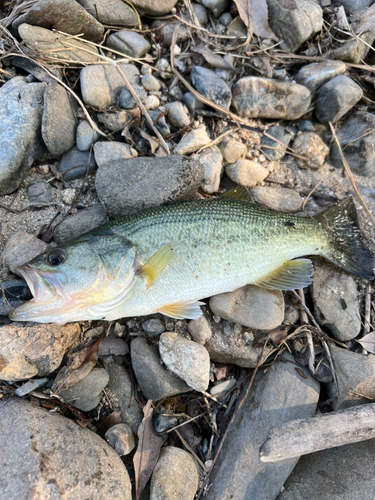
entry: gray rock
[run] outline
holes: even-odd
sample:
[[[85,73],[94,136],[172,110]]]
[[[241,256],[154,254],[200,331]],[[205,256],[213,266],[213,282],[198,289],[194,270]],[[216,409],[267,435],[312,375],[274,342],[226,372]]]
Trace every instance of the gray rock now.
[[[159,98],[155,95],[148,95],[145,101],[144,100],[144,105],[145,109],[149,110],[153,110],[159,107],[160,106],[160,102]]]
[[[85,8],[88,13],[95,18],[102,24],[117,25],[133,25],[139,22],[137,14],[131,6],[121,0],[111,0],[109,3],[108,0],[77,0],[80,5]]]
[[[178,394],[190,391],[190,387],[182,380],[171,372],[167,370],[162,366],[160,357],[157,345],[149,345],[145,339],[141,337],[137,337],[131,343],[131,354],[132,366],[140,389],[145,398],[155,401]]]
[[[42,156],[44,152],[41,139],[40,130],[42,120],[43,102],[43,96],[46,85],[45,83],[32,83],[26,84],[24,78],[16,77],[5,83],[0,90],[0,123],[1,137],[0,160],[0,196],[11,193],[17,189],[28,172],[33,162]]]
[[[302,67],[295,78],[297,83],[305,86],[313,93],[326,83],[337,76],[345,73],[346,69],[346,65],[340,61],[331,61],[327,61],[318,63],[312,63]]]
[[[252,285],[248,285],[234,291],[221,294],[215,296],[210,299],[210,307],[213,313],[222,318],[256,330],[272,330],[282,323],[284,316],[284,301],[282,292],[275,290],[268,290]]]
[[[181,449],[170,446],[168,446],[161,449],[160,455],[151,479],[151,485],[150,500],[193,500],[198,487],[199,479],[198,469],[191,455],[187,452]]]
[[[336,77],[321,87],[319,91],[315,106],[315,113],[317,118],[321,123],[336,122],[343,116],[362,98],[363,94],[362,88],[350,78],[344,75],[341,75]]]
[[[203,314],[199,319],[191,320],[188,324],[188,330],[194,341],[199,344],[204,345],[212,336],[212,331],[208,321],[206,317]]]
[[[44,107],[42,119],[42,137],[50,154],[54,157],[58,157],[69,150],[74,146],[77,123],[76,115],[78,110],[77,103],[67,91],[58,83],[54,82],[47,85],[44,92]]]
[[[112,132],[119,131],[123,129],[126,125],[132,121],[133,117],[138,118],[140,114],[139,112],[139,108],[135,108],[132,110],[124,110],[120,111],[99,113],[97,116],[98,121],[103,124],[105,128]]]
[[[114,142],[106,141],[100,141],[95,144],[94,148],[94,152],[95,160],[99,168],[107,163],[119,160],[124,160],[134,158],[138,156],[138,152],[128,145],[129,144],[113,141]]]
[[[8,266],[11,272],[15,273],[15,268],[28,262],[37,256],[47,251],[51,246],[29,233],[23,231],[19,231],[10,237],[7,241],[5,246],[3,255]]]
[[[94,65],[84,67],[81,71],[80,80],[82,96],[84,103],[97,109],[104,109],[111,104],[115,104],[118,97],[124,85],[124,81],[116,68],[110,65]],[[137,67],[131,64],[125,64],[119,63],[118,66],[122,71],[131,84],[135,84],[139,83],[139,71]]]
[[[203,125],[187,133],[174,149],[173,152],[176,155],[183,155],[193,153],[197,151],[202,147],[210,143],[211,141],[207,133],[206,129],[204,125]]]
[[[13,28],[17,28],[24,23],[64,32],[73,35],[83,34],[84,39],[94,41],[98,41],[104,33],[104,27],[99,22],[74,0],[38,0],[38,2],[30,7],[25,13],[17,17],[12,23]]]
[[[154,431],[159,434],[165,433],[165,432],[179,423],[179,418],[172,414],[168,414],[164,409],[164,411],[160,412],[153,421],[154,429]]]
[[[335,5],[341,5],[344,7],[347,14],[351,14],[355,12],[361,11],[366,8],[371,4],[372,0],[332,0],[332,4]]]
[[[107,385],[109,381],[109,376],[107,370],[100,368],[94,368],[88,375],[68,389],[60,392],[59,395],[67,402],[73,406],[83,411],[89,411],[95,408],[100,403],[102,391]]]
[[[0,449],[2,450],[0,458],[0,487],[3,497],[9,500],[38,498],[74,498],[98,500],[102,498],[113,500],[120,498],[124,500],[131,500],[131,483],[127,471],[118,454],[101,438],[91,431],[80,427],[77,423],[54,412],[50,412],[26,401],[12,398],[0,403]]]
[[[239,160],[232,164],[227,165],[225,168],[225,173],[231,180],[237,184],[245,186],[251,188],[255,186],[259,183],[263,181],[269,175],[269,171],[263,167],[258,163],[252,160],[248,160]]]
[[[221,24],[225,27],[229,25],[233,19],[230,13],[228,12],[224,13],[218,19]]]
[[[156,127],[162,136],[168,136],[171,132],[169,126],[166,121],[166,117],[164,115],[159,118],[162,113],[160,110],[151,110],[153,111],[149,111],[149,114]],[[147,120],[146,125],[149,131],[154,135],[153,129],[151,127]],[[155,123],[156,119],[158,121]]]
[[[279,39],[283,40],[282,47],[292,52],[299,48],[302,44],[313,36],[322,29],[323,23],[323,15],[321,7],[317,4],[308,0],[267,0],[269,26]]]
[[[143,417],[141,410],[136,400],[134,399],[131,379],[126,369],[121,365],[117,365],[113,360],[112,356],[106,356],[102,358],[104,366],[108,372],[110,377],[110,380],[106,388],[106,395],[110,402],[113,408],[121,409],[121,414],[122,422],[128,424],[132,430],[133,433],[136,434]]]
[[[269,137],[264,135],[261,140],[262,151],[266,154],[269,159],[273,161],[281,160],[284,156],[286,152],[286,147],[284,146],[289,146],[290,142],[295,136],[295,132],[291,129],[287,129],[278,125],[274,125],[267,130],[267,134],[268,134],[278,140],[279,142],[274,141]]]
[[[26,283],[26,282],[18,280],[9,280],[1,283],[0,306],[0,316],[7,316],[15,308],[27,301],[30,297],[30,291]]]
[[[227,6],[228,2],[227,0],[202,0],[202,4],[208,9],[211,11],[215,18],[219,18],[220,16]]]
[[[231,164],[243,158],[246,154],[247,149],[246,144],[240,142],[230,138],[226,137],[219,143],[218,146],[222,154],[223,158],[227,163]]]
[[[65,153],[61,158],[59,164],[59,170],[64,180],[69,181],[80,178],[84,178],[91,173],[97,170],[97,166],[93,155],[90,151],[84,152],[80,151],[75,145],[74,147]]]
[[[119,103],[122,108],[127,109],[131,109],[139,105],[137,101],[126,87],[122,88],[119,98]],[[143,87],[135,83],[132,87],[138,97],[143,104],[147,98],[147,93]]]
[[[325,159],[329,153],[329,149],[319,136],[313,132],[303,132],[298,134],[293,144],[293,151],[297,154],[305,158],[297,158],[297,163],[300,168],[318,168],[324,164]]]
[[[27,195],[29,199],[30,203],[40,205],[48,205],[52,202],[53,198],[53,189],[50,183],[49,183],[44,180],[38,180],[30,183],[27,188]]]
[[[181,335],[171,332],[166,332],[160,335],[159,344],[159,350],[163,363],[174,373],[186,382],[188,386],[198,391],[206,391],[208,387],[210,375],[210,360],[208,352],[203,346],[185,338]]]
[[[39,81],[47,83],[52,83],[56,81],[50,76],[46,72],[43,68],[32,61],[20,56],[14,56],[12,59],[13,66],[21,69],[30,74]],[[48,67],[48,71],[60,79],[64,78],[63,76],[61,68],[57,68],[50,65]]]
[[[135,446],[135,441],[134,436],[130,427],[127,424],[121,423],[114,425],[107,430],[104,437],[107,442],[120,456],[124,456],[129,454],[133,450]]]
[[[149,14],[156,15],[160,15],[165,14],[170,12],[172,8],[176,5],[177,1],[175,0],[136,0],[132,2],[135,7],[140,9]]]
[[[192,115],[195,111],[199,110],[203,110],[205,107],[205,105],[196,99],[192,93],[188,92],[184,94],[183,99],[189,110]]]
[[[99,138],[99,134],[93,129],[88,121],[84,120],[78,124],[76,135],[76,142],[77,148],[81,151],[89,151],[93,145]]]
[[[247,28],[243,22],[240,16],[237,16],[227,27],[227,34],[230,36],[242,37],[246,37],[247,35]]]
[[[63,220],[57,227],[54,232],[54,239],[58,244],[66,242],[94,229],[99,226],[108,222],[108,218],[102,204],[99,202],[88,208],[79,211]]]
[[[285,481],[295,466],[298,459],[293,459],[272,463],[266,463],[260,462],[259,449],[265,440],[270,429],[284,422],[300,418],[307,418],[314,415],[319,397],[319,383],[313,379],[307,369],[299,367],[304,373],[304,378],[295,370],[296,366],[293,359],[283,355],[289,362],[278,361],[267,370],[265,374],[258,373],[250,392],[236,418],[235,424],[231,427],[210,478],[211,486],[207,495],[207,500],[220,500],[225,498],[261,500],[276,498]]]
[[[122,338],[112,337],[105,337],[101,339],[98,350],[98,355],[101,356],[115,355],[116,356],[123,356],[129,353],[129,349],[128,345]]]
[[[157,336],[164,332],[166,330],[165,326],[161,320],[153,318],[142,323],[142,327],[143,329],[148,335]]]
[[[211,148],[207,148],[200,153],[197,158],[204,168],[204,176],[201,187],[202,191],[206,193],[211,194],[218,191],[220,184],[221,178],[223,171],[223,159],[220,150],[217,146],[212,146]]]
[[[285,213],[291,213],[299,211],[301,208],[303,200],[297,192],[291,189],[280,187],[275,188],[268,186],[256,186],[249,191],[255,202],[256,202],[273,210]]]
[[[207,23],[208,19],[207,9],[202,5],[201,4],[192,2],[191,4],[192,8],[200,26],[205,27]]]
[[[311,121],[307,120],[301,120],[298,125],[298,131],[303,132],[314,132],[314,126]]]
[[[48,382],[49,382],[49,378],[45,377],[43,378],[35,379],[31,379],[25,383],[20,386],[15,392],[17,396],[21,397],[43,386]]]
[[[184,109],[184,106],[179,102],[173,102],[165,105],[165,107],[168,112],[168,119],[171,124],[178,129],[186,128],[190,123],[190,119],[188,115]]]
[[[297,119],[307,112],[311,101],[311,93],[306,87],[290,82],[282,82],[275,80],[259,77],[250,77],[241,78],[232,88],[233,102],[240,116],[246,118],[257,118],[286,119],[290,120]]]
[[[229,110],[231,102],[231,92],[226,83],[222,80],[212,71],[206,68],[199,66],[194,66],[190,75],[191,81],[198,92],[215,103]]]
[[[127,56],[134,58],[142,58],[151,48],[150,44],[142,36],[135,32],[126,30],[121,30],[109,36],[105,43],[106,47],[113,49]]]
[[[174,31],[178,22],[170,22],[166,23],[162,20],[156,20],[152,22],[151,26],[158,34],[163,40],[164,46],[170,46],[171,44]],[[177,43],[185,41],[189,38],[189,30],[184,24],[180,23],[179,26],[180,26],[178,35],[177,39]]]
[[[141,78],[141,82],[143,86],[146,90],[156,92],[160,90],[161,86],[161,84],[157,78],[156,78],[151,74],[146,74]]]
[[[325,326],[337,340],[346,341],[353,339],[360,333],[361,327],[361,321],[359,309],[357,286],[353,277],[347,273],[334,266],[327,264],[318,259],[315,268],[313,283],[311,288],[314,307],[315,316],[320,325]]]
[[[203,166],[195,160],[182,156],[171,155],[163,158],[138,158],[122,161],[117,161],[101,166],[96,176],[95,182],[97,193],[108,214],[115,218],[134,213],[144,209],[157,206],[164,203],[187,200],[193,197],[201,184],[203,177]]]

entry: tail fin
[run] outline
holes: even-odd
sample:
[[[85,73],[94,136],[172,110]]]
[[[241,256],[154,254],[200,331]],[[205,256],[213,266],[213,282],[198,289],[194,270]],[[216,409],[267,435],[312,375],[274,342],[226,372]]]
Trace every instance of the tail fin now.
[[[316,220],[326,227],[331,237],[330,249],[325,256],[338,266],[347,271],[362,279],[370,279],[374,278],[373,270],[374,262],[374,255],[366,246],[363,241],[363,237],[359,229],[357,212],[352,197],[347,197],[335,205],[329,208],[316,216]]]

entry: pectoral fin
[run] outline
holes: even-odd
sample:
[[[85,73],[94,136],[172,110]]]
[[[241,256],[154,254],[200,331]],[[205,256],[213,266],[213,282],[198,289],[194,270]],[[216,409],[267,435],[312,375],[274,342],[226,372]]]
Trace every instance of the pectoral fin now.
[[[178,319],[195,319],[199,318],[202,314],[201,308],[199,306],[204,304],[203,302],[195,301],[187,301],[173,304],[169,304],[164,306],[158,310],[158,312],[170,317]]]
[[[302,288],[309,286],[312,282],[311,277],[314,271],[312,262],[308,259],[297,259],[285,262],[283,265],[256,282],[255,285],[272,290],[290,290]]]
[[[245,186],[237,186],[234,188],[222,195],[223,198],[227,198],[232,199],[249,202],[250,203],[254,203],[254,201],[248,190]]]
[[[155,252],[146,262],[146,263],[139,268],[138,273],[139,274],[144,277],[147,282],[147,286],[150,287],[161,274],[172,258],[175,252],[175,245],[168,243]]]

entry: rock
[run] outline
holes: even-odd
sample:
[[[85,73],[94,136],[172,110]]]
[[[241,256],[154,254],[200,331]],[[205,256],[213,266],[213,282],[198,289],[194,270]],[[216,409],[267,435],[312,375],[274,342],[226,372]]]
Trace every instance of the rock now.
[[[104,141],[100,141],[95,144],[94,149],[95,160],[99,168],[107,163],[119,160],[124,160],[134,158],[138,156],[138,152],[128,145],[129,144],[113,141],[114,142]]]
[[[129,349],[128,345],[122,338],[112,337],[105,337],[101,339],[98,350],[98,355],[101,356],[115,355],[116,356],[123,356],[129,353]]]
[[[331,80],[320,88],[315,106],[315,113],[317,118],[321,123],[336,122],[343,116],[362,98],[363,94],[362,88],[350,78],[344,75],[340,75]]]
[[[72,205],[75,200],[77,193],[76,189],[72,188],[68,188],[63,190],[62,191],[62,201],[67,205]]]
[[[220,16],[218,20],[219,20],[220,24],[221,24],[225,27],[228,26],[233,19],[230,13],[229,12],[225,12]]]
[[[43,68],[39,66],[31,60],[29,60],[21,56],[12,56],[12,62],[13,66],[21,69],[27,73],[31,74],[35,78],[39,81],[47,83],[54,83],[56,80],[49,76]],[[62,80],[63,76],[61,68],[57,68],[50,65],[48,67],[48,71],[58,78]]]
[[[74,47],[71,46],[71,38],[65,42],[62,36],[48,29],[28,24],[21,24],[18,29],[20,35],[27,47],[37,54],[40,53],[44,58],[49,57],[52,63],[62,60],[77,64],[82,63],[91,64],[100,62],[98,49],[95,47],[90,47],[91,54],[87,52],[87,44],[78,40],[74,40]],[[50,56],[46,55],[46,51],[50,53]]]
[[[0,90],[0,121],[1,137],[0,160],[0,196],[11,193],[17,189],[28,172],[33,162],[44,154],[40,132],[43,108],[43,96],[46,85],[45,83],[25,83],[25,79],[21,77],[16,77],[5,83]]]
[[[273,161],[281,160],[284,156],[286,152],[286,146],[289,146],[291,140],[294,138],[295,134],[294,130],[285,128],[278,125],[274,125],[267,130],[267,134],[273,137],[280,142],[277,142],[264,134],[261,141],[262,150],[269,159]]]
[[[251,188],[257,184],[263,181],[269,175],[269,171],[256,162],[251,160],[238,160],[236,163],[225,166],[225,172],[228,177],[234,182],[241,185]]]
[[[119,103],[122,108],[127,109],[131,109],[139,105],[137,101],[126,87],[122,88],[119,98]],[[133,89],[138,97],[143,104],[147,98],[147,93],[142,86],[137,84],[133,84]]]
[[[125,55],[134,58],[142,58],[151,48],[150,44],[142,36],[137,33],[133,31],[124,30],[120,30],[109,36],[105,43],[106,47],[113,49]]]
[[[279,39],[283,41],[282,48],[293,52],[300,47],[303,43],[311,38],[322,29],[323,23],[323,15],[321,7],[317,4],[308,0],[267,0],[269,26]]]
[[[155,159],[144,157],[121,161],[117,161],[101,166],[96,176],[95,183],[98,196],[109,215],[115,218],[138,212],[144,209],[167,203],[186,200],[192,198],[198,190],[203,178],[203,166],[197,161],[183,156],[172,155]]]
[[[181,449],[172,446],[168,446],[161,449],[159,458],[152,475],[150,490],[150,500],[193,500],[196,492],[198,488],[199,478],[197,467],[191,455],[187,452]]]
[[[275,290],[267,290],[251,284],[233,291],[217,295],[211,298],[209,304],[213,313],[222,318],[256,330],[272,330],[282,323],[284,316],[284,301],[282,292]]]
[[[137,14],[133,8],[122,0],[111,0],[109,3],[108,0],[77,0],[80,5],[85,8],[88,13],[95,18],[102,24],[117,25],[133,25],[138,23],[139,19]]]
[[[76,115],[78,110],[77,103],[67,91],[61,86],[55,82],[47,85],[44,92],[44,107],[42,119],[42,137],[50,154],[55,158],[60,156],[74,146],[77,123]]]
[[[65,325],[25,323],[20,323],[14,322],[9,325],[0,326],[0,379],[11,382],[25,380],[35,376],[42,377],[51,373],[59,367],[66,352],[72,348],[79,339],[81,330],[78,323],[70,323]]]
[[[162,360],[168,368],[186,382],[188,386],[198,391],[206,391],[208,387],[210,375],[210,360],[208,352],[203,346],[185,338],[177,333],[170,332],[166,332],[160,335],[159,344],[159,350]]]
[[[65,153],[61,158],[59,164],[59,171],[65,181],[69,181],[80,178],[84,178],[91,173],[97,170],[97,166],[95,162],[94,156],[90,151],[84,152],[80,151],[75,145],[74,147]]]
[[[31,379],[25,383],[20,386],[15,392],[17,396],[21,397],[43,386],[49,382],[49,378],[45,377],[44,378],[36,379]]]
[[[298,131],[303,132],[314,132],[314,126],[311,121],[307,120],[301,120],[298,124]]]
[[[172,414],[167,414],[167,412],[163,411],[157,415],[153,422],[154,427],[154,431],[159,434],[162,434],[179,423],[179,419],[175,416]]]
[[[315,316],[320,325],[325,326],[337,340],[344,342],[353,339],[360,333],[361,327],[361,321],[359,309],[357,286],[353,276],[333,266],[318,260],[315,269],[312,287],[311,288],[314,305]]]
[[[31,298],[30,291],[25,281],[15,280],[10,280],[5,282],[1,283],[0,306],[0,316],[7,316],[12,310],[25,302]]]
[[[132,3],[135,7],[140,9],[148,14],[151,14],[156,16],[166,14],[170,12],[172,8],[176,5],[177,1],[175,0],[136,0]]]
[[[16,18],[12,25],[14,28],[18,28],[24,23],[64,32],[73,35],[83,34],[84,38],[95,42],[99,40],[104,32],[104,27],[99,22],[74,0],[38,0],[38,2],[30,7],[25,13]]]
[[[135,121],[140,117],[140,113],[139,108],[135,108],[132,110],[125,110],[118,112],[111,112],[99,113],[97,116],[98,121],[104,125],[109,131],[114,132],[119,131],[125,127],[126,125],[134,120]]]
[[[115,104],[118,97],[124,85],[124,82],[116,67],[109,65],[93,65],[82,68],[80,76],[80,80],[82,96],[84,103],[97,109],[104,109],[111,104]],[[118,63],[118,66],[125,75],[131,85],[139,83],[139,71],[137,67],[131,64]]]
[[[312,93],[318,90],[323,85],[337,76],[344,74],[346,70],[346,66],[342,61],[328,61],[317,63],[312,63],[302,67],[299,71],[295,79],[298,84],[303,85],[309,89]]]
[[[47,251],[51,246],[29,233],[23,231],[19,231],[10,237],[7,241],[4,250],[4,254],[5,261],[11,272],[15,273],[15,268],[28,262],[37,256]]]
[[[227,36],[246,37],[247,35],[247,28],[240,17],[241,16],[237,16],[227,27]]]
[[[102,357],[104,366],[108,372],[110,377],[110,380],[106,388],[106,396],[111,403],[113,409],[117,408],[121,410],[121,414],[122,422],[128,424],[134,434],[136,434],[143,417],[142,413],[138,404],[134,398],[131,379],[126,369],[121,365],[116,364],[111,356]]]
[[[124,456],[129,454],[133,450],[135,446],[135,441],[134,436],[131,429],[128,425],[123,423],[119,423],[114,425],[107,430],[104,437],[107,442],[120,456]]]
[[[226,83],[222,80],[212,71],[206,68],[199,66],[194,66],[191,72],[190,77],[192,83],[198,92],[220,106],[228,110],[231,103],[231,92]]]
[[[230,164],[234,163],[239,160],[243,158],[246,154],[247,149],[245,144],[230,138],[226,137],[218,144],[219,148],[225,161]]]
[[[157,345],[149,345],[145,339],[141,337],[137,337],[131,343],[131,356],[132,366],[140,389],[145,398],[155,401],[190,391],[190,387],[182,380],[166,369],[162,365]]]
[[[44,205],[50,205],[53,199],[53,189],[50,183],[49,183],[44,180],[38,180],[30,183],[27,188],[27,195],[29,200],[31,204]]]
[[[361,11],[366,8],[371,4],[372,0],[333,0],[332,3],[334,5],[341,5],[344,7],[347,14],[351,14],[355,12]]]
[[[157,319],[153,318],[142,323],[142,327],[146,334],[153,336],[157,336],[166,331],[165,327],[163,323],[160,319]]]
[[[295,153],[305,158],[306,159],[297,158],[297,163],[300,168],[311,168],[316,169],[323,165],[326,158],[329,152],[329,148],[324,143],[318,135],[313,132],[303,132],[298,134],[293,144],[293,149]]]
[[[160,90],[161,86],[161,84],[158,79],[157,79],[151,74],[146,74],[141,78],[141,82],[144,88],[149,91],[156,92]]]
[[[151,23],[151,28],[155,30],[160,38],[162,38],[165,46],[170,46],[171,44],[174,31],[178,22],[170,22],[166,23],[162,20],[156,20]],[[184,24],[180,24],[177,40],[177,43],[185,41],[189,38],[189,33],[188,29]]]
[[[166,117],[162,114],[163,112],[159,110],[154,110],[149,112],[149,114],[156,127],[162,136],[168,136],[171,132],[169,126],[166,121]],[[146,125],[148,129],[152,134],[153,135],[155,135],[148,121],[146,121]]]
[[[221,17],[220,16],[227,6],[228,2],[227,0],[202,0],[202,4],[208,9],[211,11],[215,18]]]
[[[293,358],[288,355],[282,357],[290,362],[277,361],[264,373],[258,373],[250,392],[239,412],[235,424],[230,429],[210,478],[211,485],[207,495],[207,500],[220,500],[224,498],[243,499],[275,499],[297,462],[298,458],[272,463],[260,463],[259,450],[265,440],[270,429],[284,422],[300,418],[306,418],[314,416],[319,396],[319,383],[311,377],[308,369],[299,367],[304,373],[303,378],[297,370]]]
[[[188,92],[184,94],[183,99],[189,110],[192,115],[196,111],[205,109],[205,105],[196,99],[192,93]]]
[[[101,438],[90,430],[84,429],[75,422],[54,412],[50,412],[24,400],[11,398],[0,403],[0,448],[2,452],[0,458],[0,486],[3,496],[8,499],[55,498],[74,498],[99,500],[98,498],[131,500],[131,483],[127,471],[118,454]]]
[[[255,202],[256,202],[273,210],[285,213],[291,213],[299,211],[301,208],[303,200],[297,192],[291,189],[280,187],[275,188],[268,186],[256,186],[249,191]]]
[[[160,106],[160,102],[159,98],[155,95],[148,95],[143,104],[144,104],[145,109],[149,110],[153,110],[159,107]]]
[[[207,133],[206,129],[204,125],[203,125],[187,133],[174,149],[173,152],[176,155],[183,155],[193,153],[197,151],[202,147],[210,143],[211,141]]]
[[[77,148],[81,151],[89,151],[90,149],[99,138],[99,134],[93,129],[88,121],[84,120],[78,124],[76,135],[76,142]]]
[[[234,86],[232,90],[233,102],[237,109],[240,116],[246,118],[257,118],[284,119],[292,120],[297,119],[306,113],[310,105],[311,99],[311,93],[306,87],[290,82],[282,82],[275,80],[259,77],[250,77],[242,77]]]
[[[107,370],[100,368],[94,368],[88,375],[68,389],[60,392],[59,394],[66,402],[79,409],[86,412],[94,409],[100,403],[102,391],[107,385],[109,381],[109,376]]]
[[[211,194],[217,192],[219,188],[222,174],[223,172],[223,159],[220,150],[217,146],[212,146],[211,148],[207,148],[202,151],[197,157],[197,158],[204,168],[204,176],[201,187],[202,191],[206,193]]]
[[[204,6],[197,3],[192,2],[191,4],[192,8],[200,26],[204,27],[207,25],[208,19],[208,15],[207,10]]]
[[[103,206],[99,201],[90,207],[79,211],[63,220],[57,227],[54,232],[54,239],[58,244],[66,242],[94,229],[99,226],[108,222],[108,218]]]
[[[187,127],[190,123],[190,119],[186,112],[185,113],[184,106],[179,102],[173,102],[165,105],[165,107],[168,112],[168,119],[172,126],[176,127],[177,129],[181,129]]]
[[[212,333],[211,328],[207,319],[203,314],[199,319],[191,320],[188,324],[188,330],[194,341],[199,344],[203,345],[211,339]]]
[[[215,385],[210,389],[210,393],[211,395],[216,397],[218,396],[222,396],[229,392],[232,388],[233,389],[237,382],[237,380],[233,378],[234,379],[229,379],[219,383]]]

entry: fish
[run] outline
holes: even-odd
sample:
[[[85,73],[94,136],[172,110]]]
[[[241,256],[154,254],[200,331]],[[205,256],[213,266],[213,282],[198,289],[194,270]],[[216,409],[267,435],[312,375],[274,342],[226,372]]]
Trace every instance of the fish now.
[[[15,321],[30,321],[44,323],[63,323],[88,320],[112,320],[160,313],[178,319],[197,319],[202,313],[201,307],[203,299],[251,284],[271,290],[291,290],[309,286],[312,282],[313,264],[307,256],[319,255],[360,279],[373,279],[373,254],[364,243],[359,229],[356,210],[352,198],[346,198],[313,217],[304,217],[275,212],[242,199],[238,191],[235,196],[183,202],[160,206],[110,222],[73,240],[58,246],[15,270],[26,281],[34,298],[12,311],[8,316]]]

